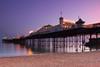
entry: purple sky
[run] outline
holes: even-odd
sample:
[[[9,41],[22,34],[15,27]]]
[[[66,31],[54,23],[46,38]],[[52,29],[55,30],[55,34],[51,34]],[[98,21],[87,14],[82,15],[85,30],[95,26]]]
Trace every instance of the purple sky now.
[[[79,15],[83,20],[87,21],[87,23],[92,23],[99,22],[100,20],[100,0],[0,0],[0,36],[1,34],[6,35],[21,35],[26,34],[29,32],[27,31],[39,29],[40,27],[44,25],[49,24],[55,25],[58,24],[58,19],[60,15],[60,11],[64,12],[63,13],[63,16],[64,18],[76,21],[78,18]]]

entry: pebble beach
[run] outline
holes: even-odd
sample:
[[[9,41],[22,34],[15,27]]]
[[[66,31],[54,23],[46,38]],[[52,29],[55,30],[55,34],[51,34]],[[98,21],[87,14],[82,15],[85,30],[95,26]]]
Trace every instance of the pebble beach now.
[[[37,54],[30,56],[23,56],[9,57],[1,57],[0,60],[0,67],[100,67],[100,52],[98,51],[94,51],[96,52],[91,52],[77,53],[49,53]]]

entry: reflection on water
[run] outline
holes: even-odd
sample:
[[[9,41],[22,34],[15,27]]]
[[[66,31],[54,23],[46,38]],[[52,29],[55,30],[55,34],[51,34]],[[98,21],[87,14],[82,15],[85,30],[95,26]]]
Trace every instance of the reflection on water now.
[[[33,51],[34,51],[31,47],[30,49],[31,46],[26,45],[28,46],[18,44],[8,43],[0,43],[0,57],[4,57],[15,56],[29,56],[33,55]],[[61,47],[56,48],[56,52],[77,52],[75,50],[76,48],[74,44],[74,46],[70,46],[68,44],[65,48]],[[78,52],[81,52],[82,50],[81,51],[82,47],[78,46]],[[52,50],[52,48],[49,49]],[[35,51],[34,53],[36,53]],[[70,44],[71,44],[71,43],[70,42]],[[72,44],[73,44],[73,43],[72,42]],[[61,45],[61,44],[60,43],[60,45]],[[43,49],[44,49],[44,48],[43,47]],[[88,50],[89,50],[89,49],[88,48]]]
[[[59,39],[54,39],[57,41],[53,42],[53,39],[45,39],[37,40],[33,41],[33,44],[31,41],[27,41],[29,42],[25,44],[20,44],[6,43],[0,43],[0,57],[4,57],[15,56],[29,56],[33,55],[33,51],[35,55],[36,52],[37,53],[50,52],[63,53],[67,52],[65,53],[70,52],[82,52],[83,49],[85,51],[83,52],[88,52],[89,50],[90,49],[82,45],[82,41],[76,41],[78,42],[74,41],[70,41],[66,38],[64,42],[63,40],[65,39],[57,38]],[[48,41],[49,40],[51,41]]]
[[[27,52],[29,56],[33,55],[32,49],[30,47],[27,51],[29,52]]]
[[[32,50],[30,49],[28,49],[24,46],[22,46],[18,44],[14,44],[8,43],[10,44],[0,43],[0,57],[4,57],[15,56],[28,56],[33,54]]]

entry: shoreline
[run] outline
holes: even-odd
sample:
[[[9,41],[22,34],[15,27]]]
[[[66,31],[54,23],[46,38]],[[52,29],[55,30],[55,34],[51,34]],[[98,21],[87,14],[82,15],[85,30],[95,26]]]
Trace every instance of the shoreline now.
[[[91,52],[77,53],[50,53],[38,54],[30,56],[23,56],[9,57],[4,57],[0,58],[0,67],[100,67],[100,51],[93,51],[95,52]]]
[[[63,53],[35,53],[32,55],[23,55],[11,56],[3,56],[5,57],[1,56],[0,59],[3,58],[10,58],[23,57],[29,57],[34,56],[38,55],[36,56],[41,55],[62,55],[60,54],[65,55],[63,54],[69,55],[78,54],[82,54],[93,53],[100,52],[100,51],[93,51],[89,52],[75,52]]]

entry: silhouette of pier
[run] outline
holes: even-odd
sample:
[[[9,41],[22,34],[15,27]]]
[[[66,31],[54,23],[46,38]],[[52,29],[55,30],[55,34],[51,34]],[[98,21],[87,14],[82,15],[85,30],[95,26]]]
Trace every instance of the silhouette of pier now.
[[[36,32],[33,32],[29,35],[16,40],[17,39],[13,40],[16,42],[16,41],[20,43],[27,45],[25,46],[30,46],[34,51],[39,52],[64,52],[62,53],[69,52],[84,52],[88,49],[90,52],[93,49],[100,49],[93,46],[95,45],[98,45],[99,48],[100,44],[95,44],[97,43],[90,45],[92,44],[88,44],[88,41],[89,43],[91,39],[96,38],[94,39],[100,38],[100,23],[93,24],[89,25],[84,25],[85,22],[80,18],[79,19],[75,24],[63,21],[63,17],[60,17],[59,20],[59,25],[54,26],[48,25],[44,26]],[[98,43],[100,43],[99,41]]]
[[[76,51],[78,52],[79,48],[82,52],[85,50],[85,46],[86,42],[88,42],[89,39],[95,38],[99,38],[100,31],[100,27],[95,27],[93,28],[82,28],[70,29],[57,32],[47,33],[43,34],[39,34],[28,36],[25,38],[25,42],[28,44],[32,45],[36,51],[41,51],[42,50],[50,52],[58,52],[56,51],[61,52],[59,51],[63,52],[66,52],[70,50],[72,48],[76,48],[71,50]]]
[[[87,42],[93,38],[99,38],[100,32],[100,23],[88,25],[84,25],[85,22],[80,18],[79,19],[75,24],[67,22],[65,22],[63,21],[63,17],[60,17],[59,20],[59,25],[57,25],[53,27],[51,25],[47,25],[41,28],[39,31],[32,33],[28,36],[24,38],[24,40],[25,44],[29,44],[34,50],[34,51],[45,52],[84,52],[86,49],[88,47],[88,51],[89,50],[95,49],[89,46],[87,46],[85,46]]]

